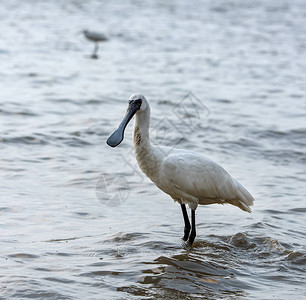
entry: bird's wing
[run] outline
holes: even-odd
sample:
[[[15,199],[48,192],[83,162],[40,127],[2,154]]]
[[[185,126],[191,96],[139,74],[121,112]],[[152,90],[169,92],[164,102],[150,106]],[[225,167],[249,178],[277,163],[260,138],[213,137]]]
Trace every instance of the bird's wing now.
[[[163,159],[160,176],[162,176],[162,180],[166,180],[176,188],[180,190],[184,193],[192,196],[198,198],[200,204],[221,203],[230,203],[237,206],[246,211],[250,211],[249,206],[253,204],[253,198],[245,188],[226,172],[221,166],[206,158],[196,154],[188,152],[181,151],[172,153]]]

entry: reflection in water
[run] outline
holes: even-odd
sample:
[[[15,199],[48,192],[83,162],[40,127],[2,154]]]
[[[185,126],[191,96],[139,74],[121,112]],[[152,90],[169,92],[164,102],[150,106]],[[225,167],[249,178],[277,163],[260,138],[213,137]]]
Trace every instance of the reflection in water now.
[[[196,298],[219,299],[246,296],[253,290],[259,288],[267,283],[258,278],[252,281],[248,278],[253,275],[248,272],[248,267],[254,263],[254,260],[261,264],[269,264],[266,269],[272,269],[271,274],[278,268],[277,265],[281,261],[284,269],[290,268],[292,261],[288,262],[294,257],[304,257],[304,265],[305,267],[305,254],[287,249],[288,245],[284,246],[275,240],[269,237],[253,236],[246,233],[239,233],[232,236],[209,236],[209,242],[203,241],[195,242],[193,249],[190,251],[183,251],[178,248],[176,249],[179,254],[167,256],[160,256],[152,261],[142,263],[146,266],[142,271],[143,275],[138,279],[138,283],[131,286],[124,286],[117,289],[137,296],[153,297],[160,299],[192,299]],[[277,280],[287,282],[287,277],[277,276]],[[262,276],[273,282],[274,278],[272,274],[271,276]],[[167,249],[160,244],[160,248],[166,251]],[[153,242],[151,248],[157,249]],[[299,271],[302,273],[304,266]],[[146,247],[150,246],[146,243]]]

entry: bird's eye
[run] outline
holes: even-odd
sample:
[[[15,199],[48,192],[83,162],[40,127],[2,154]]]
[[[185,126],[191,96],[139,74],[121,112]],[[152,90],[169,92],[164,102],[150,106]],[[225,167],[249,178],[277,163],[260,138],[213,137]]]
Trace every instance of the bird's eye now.
[[[142,103],[142,99],[137,99],[137,103],[140,107]]]

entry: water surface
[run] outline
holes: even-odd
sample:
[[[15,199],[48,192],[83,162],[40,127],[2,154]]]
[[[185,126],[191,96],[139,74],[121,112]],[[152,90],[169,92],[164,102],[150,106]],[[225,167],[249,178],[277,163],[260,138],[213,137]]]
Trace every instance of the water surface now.
[[[0,208],[1,247],[0,294],[1,299],[43,298],[50,299],[300,299],[306,297],[305,286],[306,258],[305,254],[306,106],[305,98],[306,64],[306,5],[304,1],[196,1],[191,4],[187,1],[112,2],[92,0],[86,2],[69,0],[62,3],[51,1],[3,1],[0,14],[2,26],[0,44],[1,69],[0,112],[1,125],[0,142],[1,201]],[[182,247],[183,221],[179,206],[141,174],[132,151],[132,125],[128,127],[125,141],[114,150],[104,143],[119,123],[126,110],[128,97],[134,93],[143,93],[152,104],[151,137],[157,143],[192,150],[218,162],[247,188],[256,199],[252,214],[248,214],[235,207],[212,205],[197,209],[197,237],[192,251]],[[111,181],[117,178],[125,185],[123,203],[108,202],[96,196],[96,184],[106,177],[108,190],[99,191],[112,195],[116,190]],[[89,58],[94,46],[77,33],[85,28],[104,32],[110,39],[100,47],[99,60]]]

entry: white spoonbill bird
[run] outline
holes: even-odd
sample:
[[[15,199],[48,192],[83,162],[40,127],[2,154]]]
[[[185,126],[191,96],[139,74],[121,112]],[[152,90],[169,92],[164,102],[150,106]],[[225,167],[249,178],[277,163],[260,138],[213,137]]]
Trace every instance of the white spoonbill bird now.
[[[188,151],[159,146],[152,145],[149,138],[150,112],[150,107],[148,102],[144,96],[134,94],[129,99],[129,105],[125,116],[118,128],[107,140],[107,144],[112,147],[118,146],[122,141],[124,137],[124,131],[129,121],[136,115],[134,130],[134,148],[137,161],[140,168],[151,181],[160,189],[172,197],[172,199],[180,204],[182,211],[185,224],[183,240],[189,245],[192,245],[196,235],[195,212],[197,208],[198,204],[205,205],[217,203],[222,204],[228,203],[234,205],[247,212],[251,212],[250,206],[252,206],[254,200],[251,194],[224,169],[219,165],[209,159],[195,153]],[[191,210],[191,226],[187,213],[185,204],[187,204]]]
[[[87,40],[91,41],[95,43],[93,55],[92,53],[91,57],[94,58],[98,58],[97,51],[98,53],[99,46],[99,42],[103,42],[108,40],[106,36],[103,34],[99,32],[97,32],[86,30],[84,30],[82,31]]]

